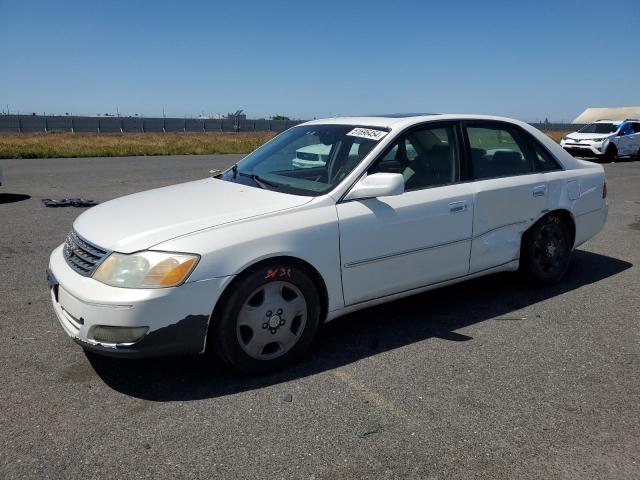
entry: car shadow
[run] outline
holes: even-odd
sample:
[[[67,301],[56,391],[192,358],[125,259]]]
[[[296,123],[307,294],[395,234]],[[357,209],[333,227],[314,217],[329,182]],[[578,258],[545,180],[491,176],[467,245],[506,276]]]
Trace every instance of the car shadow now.
[[[1,193],[0,194],[0,204],[3,204],[14,203],[30,199],[32,197],[29,195],[23,194]]]
[[[208,356],[171,357],[157,359],[135,360],[114,359],[87,353],[88,360],[105,383],[117,391],[138,398],[153,401],[184,401],[218,397],[261,388],[334,369],[373,355],[432,338],[438,338],[456,342],[471,341],[471,337],[455,332],[466,326],[492,319],[527,321],[513,312],[599,281],[632,267],[631,263],[603,255],[579,250],[574,253],[571,266],[563,281],[554,287],[538,288],[530,286],[515,273],[501,273],[428,292],[367,309],[337,319],[322,327],[309,353],[298,363],[287,369],[265,376],[251,377],[236,374]]]

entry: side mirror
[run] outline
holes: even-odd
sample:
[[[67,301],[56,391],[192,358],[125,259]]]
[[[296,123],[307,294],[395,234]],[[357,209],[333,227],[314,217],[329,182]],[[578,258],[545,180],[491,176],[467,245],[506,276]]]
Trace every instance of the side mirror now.
[[[403,193],[405,185],[402,174],[396,173],[377,173],[361,178],[353,187],[345,197],[345,200],[355,200],[380,197],[385,196],[399,195]]]

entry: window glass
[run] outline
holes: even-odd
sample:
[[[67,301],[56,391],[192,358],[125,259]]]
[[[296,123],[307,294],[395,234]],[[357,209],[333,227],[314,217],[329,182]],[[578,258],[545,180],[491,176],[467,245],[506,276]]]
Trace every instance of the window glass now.
[[[577,131],[583,133],[595,133],[600,134],[613,133],[618,130],[618,124],[605,122],[599,122],[597,123],[593,123],[586,126]]]
[[[556,160],[540,145],[536,142],[532,140],[530,143],[534,152],[535,158],[534,156],[535,170],[539,172],[546,172],[551,171],[562,170],[561,169]]]
[[[466,131],[469,139],[472,168],[475,179],[481,179],[525,174],[532,173],[532,164],[525,154],[525,144],[516,132],[499,126],[467,127]]]
[[[389,131],[387,129],[379,128],[361,127],[354,125],[308,125],[291,128],[256,150],[217,178],[224,180],[287,193],[313,196],[328,192],[347,176]]]
[[[621,126],[620,135],[628,135],[633,133],[633,131],[630,123],[626,123]]]
[[[405,180],[405,190],[409,191],[453,183],[459,181],[459,158],[454,129],[451,125],[444,127],[432,127],[415,130],[401,137],[392,147],[384,157],[371,167],[369,174],[381,172],[401,173]]]
[[[633,128],[635,133],[640,133],[640,123],[633,123]]]

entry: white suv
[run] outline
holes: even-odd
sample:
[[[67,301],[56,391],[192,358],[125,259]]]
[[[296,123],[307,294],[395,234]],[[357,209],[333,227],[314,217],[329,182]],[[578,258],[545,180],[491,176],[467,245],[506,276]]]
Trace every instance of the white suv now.
[[[571,154],[579,156],[592,156],[601,157],[609,161],[615,160],[619,157],[640,157],[640,121],[633,119],[627,119],[622,121],[600,120],[588,125],[577,131],[567,135],[561,140],[560,145]]]

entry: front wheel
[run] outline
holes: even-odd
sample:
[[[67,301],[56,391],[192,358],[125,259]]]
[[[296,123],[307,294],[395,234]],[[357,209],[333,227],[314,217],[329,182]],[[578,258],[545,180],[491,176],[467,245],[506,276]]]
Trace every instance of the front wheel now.
[[[213,319],[210,344],[223,361],[233,368],[247,374],[261,374],[278,369],[297,360],[310,346],[318,328],[321,312],[319,295],[316,286],[304,269],[292,263],[280,262],[266,264],[241,276],[221,305]]]
[[[564,275],[568,268],[572,249],[570,232],[565,220],[557,215],[549,215],[536,223],[523,237],[521,256],[521,268],[535,284],[546,286],[557,283]]]
[[[613,145],[609,145],[607,148],[603,157],[606,162],[612,162],[617,160],[618,154],[617,148]]]

